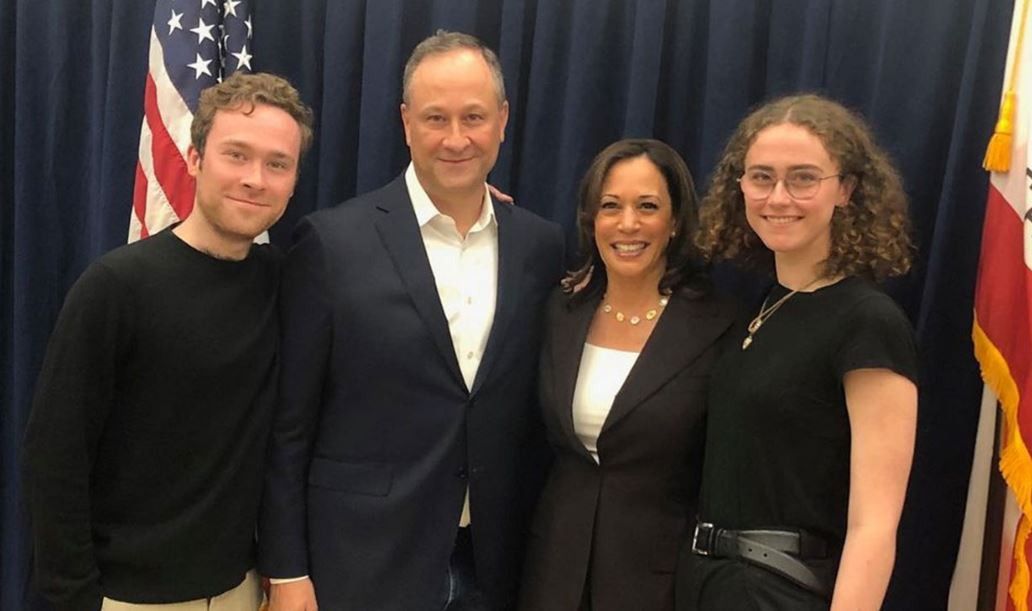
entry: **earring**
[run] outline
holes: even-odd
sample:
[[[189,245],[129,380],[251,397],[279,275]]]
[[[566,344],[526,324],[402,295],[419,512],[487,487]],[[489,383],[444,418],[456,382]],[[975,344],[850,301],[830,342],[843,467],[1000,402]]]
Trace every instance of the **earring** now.
[[[671,231],[670,236],[672,238],[676,237],[677,233],[676,231]]]

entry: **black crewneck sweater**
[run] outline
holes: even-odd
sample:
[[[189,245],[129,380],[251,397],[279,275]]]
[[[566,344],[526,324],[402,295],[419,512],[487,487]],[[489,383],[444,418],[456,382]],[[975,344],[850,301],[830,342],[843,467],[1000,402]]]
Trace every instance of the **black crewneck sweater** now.
[[[213,596],[237,585],[253,563],[255,522],[261,489],[262,465],[274,396],[277,342],[276,297],[280,256],[271,246],[255,246],[244,261],[219,260],[194,249],[167,230],[148,239],[116,249],[90,266],[70,290],[52,335],[38,383],[24,444],[24,490],[32,520],[37,579],[43,594],[62,610],[99,610],[103,596],[136,603],[166,603]]]

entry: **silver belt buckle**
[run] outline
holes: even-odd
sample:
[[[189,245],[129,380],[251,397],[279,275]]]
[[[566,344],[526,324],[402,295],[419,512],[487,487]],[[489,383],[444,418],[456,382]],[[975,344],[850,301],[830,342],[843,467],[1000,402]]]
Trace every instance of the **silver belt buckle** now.
[[[702,556],[711,556],[711,549],[702,549],[699,546],[699,539],[700,531],[704,531],[702,535],[708,539],[711,539],[714,531],[714,525],[711,523],[699,522],[696,526],[693,534],[692,543],[692,553]],[[712,547],[712,541],[709,541],[710,544],[710,548]]]

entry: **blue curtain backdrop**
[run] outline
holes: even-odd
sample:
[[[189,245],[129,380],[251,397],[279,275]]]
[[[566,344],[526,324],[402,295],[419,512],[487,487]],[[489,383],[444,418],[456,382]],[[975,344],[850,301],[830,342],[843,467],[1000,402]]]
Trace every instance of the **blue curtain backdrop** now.
[[[750,107],[768,97],[801,90],[821,91],[864,113],[901,167],[910,197],[920,257],[912,274],[890,287],[917,327],[923,359],[918,447],[902,529],[897,568],[886,609],[944,609],[959,537],[981,386],[969,341],[973,288],[987,180],[978,163],[996,115],[1012,9],[1011,0],[570,0],[255,0],[255,67],[289,76],[316,111],[318,136],[287,214],[272,232],[273,241],[284,245],[295,222],[304,214],[383,184],[402,170],[407,158],[398,112],[401,67],[411,47],[438,27],[477,34],[500,52],[512,109],[507,139],[491,181],[518,197],[518,204],[572,227],[575,185],[594,153],[622,136],[653,136],[671,143],[683,154],[702,186],[729,132]],[[19,492],[18,453],[34,384],[47,339],[67,289],[91,260],[126,240],[153,5],[138,0],[5,0],[0,6],[0,260],[0,478],[0,610],[24,609],[30,553]]]

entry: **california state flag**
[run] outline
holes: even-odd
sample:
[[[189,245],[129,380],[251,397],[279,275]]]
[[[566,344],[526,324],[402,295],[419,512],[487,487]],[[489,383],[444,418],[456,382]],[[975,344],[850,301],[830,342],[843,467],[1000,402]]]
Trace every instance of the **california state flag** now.
[[[1032,44],[1023,40],[1028,26],[1028,0],[1018,0],[1015,5],[1000,121],[986,157],[986,168],[993,170],[987,201],[975,297],[973,336],[975,351],[985,382],[999,401],[1003,419],[999,466],[1019,511],[1016,529],[1004,534],[1005,541],[1013,541],[1010,568],[1008,610],[1029,611],[1032,516],[1032,404],[1032,196],[1032,171],[1029,167],[1029,129],[1032,118]]]

